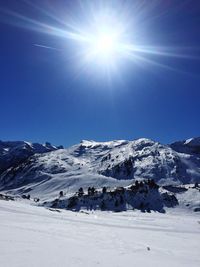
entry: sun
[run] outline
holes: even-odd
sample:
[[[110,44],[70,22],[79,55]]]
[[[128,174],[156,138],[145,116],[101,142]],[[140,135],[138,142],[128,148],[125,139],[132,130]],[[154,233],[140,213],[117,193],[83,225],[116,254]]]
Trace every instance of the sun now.
[[[3,10],[8,18],[13,19],[9,23],[15,26],[20,27],[49,36],[62,40],[62,46],[59,40],[59,47],[51,46],[50,44],[40,43],[33,44],[35,47],[52,50],[52,52],[57,52],[62,53],[63,58],[68,57],[66,61],[70,60],[77,69],[77,73],[86,72],[90,73],[94,72],[106,74],[110,81],[112,76],[121,74],[122,68],[126,69],[129,65],[129,61],[133,63],[135,67],[147,67],[150,71],[152,66],[173,71],[178,71],[173,67],[168,65],[168,63],[161,63],[160,58],[162,57],[196,59],[189,51],[186,47],[161,46],[158,44],[154,45],[151,41],[156,40],[153,34],[147,31],[146,22],[148,22],[146,15],[149,7],[145,8],[143,1],[117,1],[99,0],[101,1],[78,0],[77,10],[74,3],[74,8],[62,12],[58,12],[58,16],[36,5],[29,4],[33,6],[45,16],[42,20],[35,19],[24,14],[15,12],[11,10]],[[32,1],[23,1],[28,3]]]
[[[101,29],[94,32],[93,33],[88,40],[87,49],[90,60],[100,64],[108,66],[116,60],[118,52],[118,47],[120,42],[119,37],[119,35],[113,30],[109,28],[108,27],[105,31],[105,26],[103,30]]]
[[[94,48],[97,52],[98,53],[109,56],[109,54],[112,54],[114,52],[115,48],[116,41],[114,37],[110,34],[109,34],[104,33],[98,36],[97,35],[96,42],[94,44]]]

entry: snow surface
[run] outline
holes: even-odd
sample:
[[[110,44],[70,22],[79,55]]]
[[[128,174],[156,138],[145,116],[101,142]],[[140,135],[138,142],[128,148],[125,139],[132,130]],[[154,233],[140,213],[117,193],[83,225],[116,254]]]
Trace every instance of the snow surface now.
[[[177,208],[169,210],[166,214],[154,213],[142,213],[138,211],[134,211],[118,213],[106,212],[76,213],[63,210],[59,212],[55,210],[51,211],[42,207],[31,206],[26,203],[18,201],[6,201],[0,200],[0,266],[9,267],[21,267],[25,266],[34,267],[43,266],[74,267],[85,266],[89,267],[100,266],[116,267],[135,266],[145,267],[149,266],[176,267],[195,267],[200,266],[200,260],[199,256],[200,246],[200,219],[199,214]]]

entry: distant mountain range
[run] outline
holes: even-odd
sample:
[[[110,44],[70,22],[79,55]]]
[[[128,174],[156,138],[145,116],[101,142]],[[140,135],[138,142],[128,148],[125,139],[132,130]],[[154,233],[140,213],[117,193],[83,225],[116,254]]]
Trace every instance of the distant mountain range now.
[[[112,186],[129,185],[136,179],[153,179],[160,184],[182,184],[200,182],[200,138],[192,138],[187,140],[176,142],[170,145],[164,145],[149,139],[143,138],[131,141],[120,140],[107,142],[99,142],[83,140],[78,144],[66,149],[61,146],[57,147],[47,143],[43,145],[36,143],[31,143],[22,141],[12,142],[8,142],[0,141],[0,190],[15,193],[23,193],[32,192],[30,194],[43,196],[56,195],[60,190],[64,190],[70,193],[75,191],[81,186],[84,188],[91,186],[99,187],[104,186]]]

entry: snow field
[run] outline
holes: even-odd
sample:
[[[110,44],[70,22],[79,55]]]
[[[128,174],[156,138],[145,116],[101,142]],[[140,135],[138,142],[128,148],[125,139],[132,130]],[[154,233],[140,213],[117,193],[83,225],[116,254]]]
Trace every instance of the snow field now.
[[[60,267],[99,266],[117,267],[126,266],[142,266],[183,267],[185,266],[196,267],[200,265],[199,251],[200,251],[200,218],[198,214],[176,208],[167,212],[166,214],[155,213],[145,214],[138,211],[134,211],[118,213],[106,212],[91,212],[88,214],[84,212],[76,213],[64,210],[60,211],[51,211],[42,207],[31,206],[20,201],[0,201],[0,266],[9,267],[17,267],[56,266]]]

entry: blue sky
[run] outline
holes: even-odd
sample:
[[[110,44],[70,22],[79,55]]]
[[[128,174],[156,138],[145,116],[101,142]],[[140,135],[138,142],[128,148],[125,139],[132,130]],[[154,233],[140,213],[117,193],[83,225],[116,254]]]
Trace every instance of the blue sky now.
[[[35,142],[42,142],[49,141],[57,145],[69,146],[78,142],[83,139],[102,141],[117,139],[126,139],[130,140],[141,137],[149,138],[165,143],[197,136],[200,136],[200,26],[200,1],[152,1],[154,5],[150,5],[148,1],[140,8],[140,12],[136,12],[139,1],[109,1],[109,8],[114,13],[119,14],[119,10],[126,4],[125,10],[129,10],[126,20],[131,20],[131,14],[135,15],[134,23],[130,23],[127,34],[131,36],[131,40],[137,39],[137,44],[148,45],[158,47],[175,48],[173,52],[180,56],[167,56],[147,54],[146,58],[148,62],[139,62],[125,58],[121,59],[117,64],[117,71],[110,71],[110,80],[105,73],[104,66],[99,65],[94,60],[84,67],[84,71],[80,71],[79,64],[82,59],[78,56],[83,46],[75,41],[39,31],[39,25],[33,30],[32,23],[26,22],[12,13],[20,14],[37,21],[63,28],[55,19],[48,17],[46,12],[67,23],[72,19],[81,25],[90,20],[89,2],[93,2],[93,12],[99,8],[98,1],[82,1],[83,8],[80,7],[80,1],[34,1],[35,8],[26,1],[1,0],[0,7],[0,30],[1,34],[0,51],[0,112],[1,116],[0,131],[0,140],[27,140]],[[57,49],[47,49],[34,45],[37,44],[52,47]],[[147,63],[151,60],[156,64]],[[159,51],[155,47],[155,53]]]

